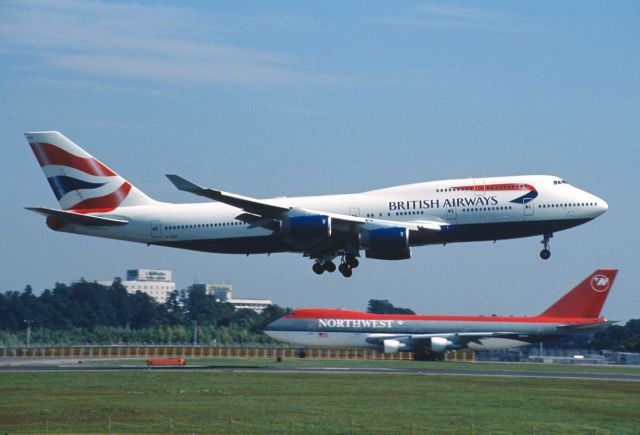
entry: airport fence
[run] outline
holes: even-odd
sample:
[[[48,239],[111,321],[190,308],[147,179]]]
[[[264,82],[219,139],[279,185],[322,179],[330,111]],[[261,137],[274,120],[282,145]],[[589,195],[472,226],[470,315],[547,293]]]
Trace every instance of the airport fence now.
[[[393,354],[386,354],[373,349],[339,348],[306,348],[302,350],[298,348],[282,347],[217,346],[126,345],[128,346],[108,345],[110,346],[56,346],[34,347],[10,347],[0,348],[0,358],[150,358],[180,358],[245,359],[292,359],[297,358],[326,359],[373,360],[411,360],[415,357],[412,352],[401,352]],[[445,356],[445,360],[474,361],[474,353],[470,351],[449,352]]]

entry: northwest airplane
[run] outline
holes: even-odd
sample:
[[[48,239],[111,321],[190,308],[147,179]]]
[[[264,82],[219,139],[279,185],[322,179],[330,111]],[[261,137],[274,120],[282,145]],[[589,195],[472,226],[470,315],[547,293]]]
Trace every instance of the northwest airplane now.
[[[606,201],[573,186],[557,176],[538,175],[459,179],[416,183],[352,194],[262,199],[258,199],[199,186],[177,175],[166,175],[179,190],[207,198],[217,202],[179,204],[160,202],[152,199],[59,132],[26,132],[26,137],[62,209],[31,207],[27,209],[46,216],[47,226],[57,231],[207,252],[246,254],[267,254],[279,252],[297,252],[314,260],[313,269],[317,274],[336,271],[335,259],[340,258],[338,270],[347,278],[358,265],[361,250],[369,258],[387,260],[407,259],[411,257],[411,247],[456,242],[491,241],[541,235],[543,248],[539,255],[544,259],[550,258],[549,241],[553,233],[580,225],[597,217],[607,210]]]
[[[539,315],[531,317],[477,316],[444,316],[375,314],[335,309],[297,309],[266,326],[265,333],[275,339],[303,346],[351,348],[374,348],[386,353],[409,351],[424,355],[442,354],[446,351],[467,348],[474,350],[491,350],[525,346],[537,342],[577,335],[594,333],[607,327],[613,322],[599,316],[617,273],[617,269],[599,269],[592,274]]]

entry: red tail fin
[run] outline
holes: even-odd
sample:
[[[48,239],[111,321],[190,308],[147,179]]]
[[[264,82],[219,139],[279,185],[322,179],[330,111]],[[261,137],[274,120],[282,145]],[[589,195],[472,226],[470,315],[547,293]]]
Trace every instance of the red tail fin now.
[[[594,272],[577,286],[562,297],[539,316],[544,317],[577,318],[598,318],[602,308],[612,286],[618,270],[616,269],[599,269]]]

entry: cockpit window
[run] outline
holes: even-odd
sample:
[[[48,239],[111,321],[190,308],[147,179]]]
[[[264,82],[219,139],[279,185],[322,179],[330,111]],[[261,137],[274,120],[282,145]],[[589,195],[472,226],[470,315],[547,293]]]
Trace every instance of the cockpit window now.
[[[554,185],[564,184],[568,184],[565,180],[559,179],[561,180],[554,180]]]

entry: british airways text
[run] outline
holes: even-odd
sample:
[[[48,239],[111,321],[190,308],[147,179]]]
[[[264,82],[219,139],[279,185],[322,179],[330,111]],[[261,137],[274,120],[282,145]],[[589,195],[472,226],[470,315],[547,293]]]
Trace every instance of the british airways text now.
[[[441,201],[438,199],[416,200],[400,201],[389,201],[389,211],[404,210],[408,210],[431,209],[445,207],[460,207],[483,206],[498,205],[498,200],[496,196],[489,196],[487,197],[481,196],[476,197],[452,198]]]

